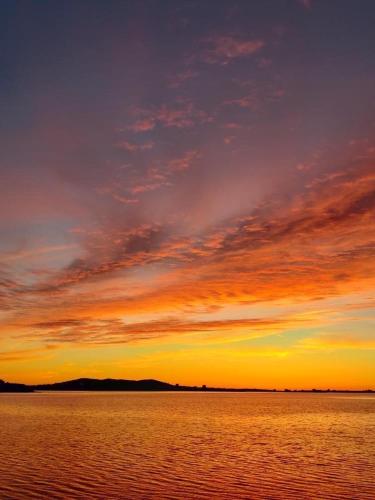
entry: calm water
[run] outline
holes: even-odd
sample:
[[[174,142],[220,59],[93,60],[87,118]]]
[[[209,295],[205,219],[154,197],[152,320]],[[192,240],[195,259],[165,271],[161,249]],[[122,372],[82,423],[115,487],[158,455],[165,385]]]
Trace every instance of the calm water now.
[[[0,395],[0,499],[149,499],[370,499],[375,500],[375,397],[362,395],[269,394],[172,393],[40,393],[34,394]]]

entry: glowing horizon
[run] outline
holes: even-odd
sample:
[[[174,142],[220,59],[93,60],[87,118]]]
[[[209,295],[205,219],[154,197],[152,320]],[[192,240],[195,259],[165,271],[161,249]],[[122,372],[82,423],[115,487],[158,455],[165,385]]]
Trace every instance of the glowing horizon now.
[[[36,12],[32,5],[6,6],[4,34],[3,128],[0,169],[0,378],[13,382],[36,383],[55,382],[79,377],[143,379],[153,378],[172,383],[229,387],[375,389],[375,208],[374,69],[370,62],[374,46],[370,12],[375,10],[371,1],[363,1],[360,8],[349,2],[323,1],[253,2],[165,2],[96,2],[48,3]]]

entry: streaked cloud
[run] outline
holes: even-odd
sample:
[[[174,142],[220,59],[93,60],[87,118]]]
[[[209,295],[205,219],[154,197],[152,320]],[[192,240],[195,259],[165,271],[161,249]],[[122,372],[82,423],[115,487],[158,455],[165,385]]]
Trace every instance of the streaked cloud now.
[[[176,341],[196,344],[202,343],[215,344],[242,339],[257,338],[281,333],[297,321],[302,324],[305,320],[296,318],[257,318],[225,320],[218,320],[212,319],[203,321],[195,320],[183,320],[177,317],[167,317],[165,318],[142,322],[127,323],[117,319],[97,319],[93,318],[77,319],[67,319],[41,322],[29,325],[33,333],[25,335],[30,339],[39,339],[53,344],[71,343],[99,345],[108,344],[136,343],[162,339],[166,337],[175,337]]]
[[[15,350],[4,352],[0,352],[0,363],[11,363],[19,361],[23,362],[35,359],[39,359],[44,357],[55,350],[58,347],[52,344],[49,344],[43,347],[33,349]]]
[[[375,337],[370,335],[365,336],[360,333],[354,333],[349,334],[345,332],[334,333],[321,333],[313,337],[306,338],[300,344],[303,348],[315,350],[331,350],[344,349],[375,350]]]

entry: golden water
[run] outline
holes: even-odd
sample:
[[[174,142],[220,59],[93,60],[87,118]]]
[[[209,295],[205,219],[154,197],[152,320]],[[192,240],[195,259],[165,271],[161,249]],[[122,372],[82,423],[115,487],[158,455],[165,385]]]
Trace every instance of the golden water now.
[[[0,395],[0,499],[179,499],[361,499],[375,499],[375,396],[327,394],[149,393],[36,393],[26,394]]]

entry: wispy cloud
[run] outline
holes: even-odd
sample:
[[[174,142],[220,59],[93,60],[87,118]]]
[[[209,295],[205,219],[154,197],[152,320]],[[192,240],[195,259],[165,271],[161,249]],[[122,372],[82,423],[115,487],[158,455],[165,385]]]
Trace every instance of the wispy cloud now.
[[[110,185],[99,188],[98,192],[103,195],[109,195],[116,201],[125,205],[134,205],[140,203],[140,196],[158,190],[172,187],[177,176],[183,172],[189,170],[201,156],[199,150],[189,150],[184,152],[179,156],[172,157],[164,162],[160,162],[139,173],[134,172],[123,181],[118,180]]]
[[[204,61],[211,64],[226,64],[235,59],[250,56],[260,51],[265,46],[265,42],[260,39],[252,39],[238,38],[231,36],[219,36],[208,38],[204,41],[204,47],[199,57]]]
[[[149,117],[147,118],[141,118],[137,120],[130,126],[129,127],[130,130],[137,133],[142,132],[146,132],[154,129],[156,124],[156,121],[154,117]]]
[[[117,147],[124,150],[130,152],[134,153],[132,152],[144,151],[152,149],[154,147],[154,143],[153,141],[149,141],[144,143],[135,143],[127,141],[122,141],[118,143],[117,142]]]
[[[176,74],[170,77],[169,82],[169,87],[172,88],[178,88],[185,82],[198,77],[199,73],[189,68]]]
[[[138,109],[134,110],[134,114],[138,117],[134,123],[129,126],[130,130],[136,133],[149,131],[153,129],[158,125],[167,128],[177,128],[179,129],[192,127],[197,124],[207,123],[212,121],[212,117],[205,111],[198,109],[192,101],[183,100],[172,105],[166,105],[164,104],[157,108],[145,109]]]
[[[227,105],[237,106],[255,111],[259,109],[265,104],[279,101],[285,94],[285,90],[280,85],[272,84],[265,86],[258,86],[252,81],[236,81],[240,86],[246,90],[246,94],[239,97],[228,99],[223,102],[223,105],[229,106]]]
[[[191,167],[195,160],[197,160],[200,156],[199,150],[190,150],[186,151],[181,157],[171,159],[167,164],[165,168],[165,172],[169,174],[182,171],[187,170]]]
[[[98,345],[109,344],[135,343],[159,339],[173,336],[178,337],[180,341],[198,343],[220,343],[242,339],[263,337],[282,332],[292,323],[290,318],[261,318],[222,320],[184,320],[174,317],[168,317],[162,319],[140,322],[127,323],[117,319],[104,319],[88,318],[80,320],[70,319],[42,322],[29,325],[33,332],[26,335],[28,339],[40,339],[45,342],[60,343],[73,343]]]
[[[286,203],[283,199],[264,204],[250,214],[212,229],[199,237],[172,237],[175,231],[173,225],[143,225],[128,231],[118,228],[111,234],[107,230],[87,242],[87,256],[74,262],[54,278],[24,290],[22,296],[44,294],[90,282],[105,279],[113,273],[141,269],[156,263],[163,266],[165,277],[156,288],[147,285],[139,295],[108,299],[103,296],[95,306],[92,298],[86,297],[79,307],[91,307],[125,312],[187,310],[201,307],[259,303],[263,301],[306,301],[339,296],[349,292],[369,290],[375,285],[372,274],[374,245],[371,228],[375,219],[374,178],[372,165],[356,165],[316,178],[306,188],[305,192]]]
[[[137,194],[144,193],[156,190],[162,187],[167,187],[171,186],[171,182],[153,182],[155,183],[150,183],[138,184],[134,186],[129,191],[133,194]]]
[[[12,363],[18,361],[22,362],[31,360],[36,359],[43,358],[57,348],[57,346],[52,344],[48,344],[43,347],[38,348],[17,350],[17,349],[5,352],[0,352],[0,363]]]
[[[354,333],[338,332],[340,333],[328,333],[322,332],[315,336],[306,338],[301,341],[299,345],[303,348],[313,350],[325,350],[348,349],[371,350],[375,350],[375,335],[370,335],[364,336],[363,333],[358,332]]]

